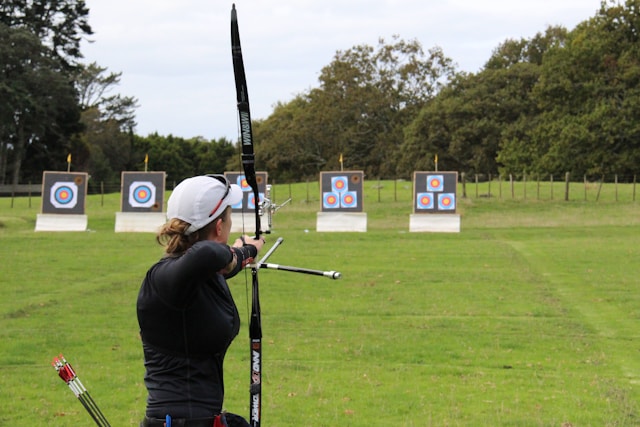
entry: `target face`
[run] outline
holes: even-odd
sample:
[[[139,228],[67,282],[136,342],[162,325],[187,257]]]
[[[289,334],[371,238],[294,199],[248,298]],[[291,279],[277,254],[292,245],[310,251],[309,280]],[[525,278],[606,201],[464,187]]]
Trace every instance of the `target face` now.
[[[328,193],[324,193],[323,198],[323,208],[328,209],[334,209],[340,206],[340,199],[338,194],[329,192]]]
[[[455,194],[448,193],[438,194],[438,209],[441,210],[455,210]]]
[[[331,191],[334,192],[341,193],[348,190],[348,184],[347,177],[343,176],[337,176],[331,178]]]
[[[419,209],[433,209],[434,205],[433,193],[429,192],[424,192],[426,193],[418,193],[417,197],[416,208]]]
[[[57,182],[51,187],[50,200],[51,205],[59,209],[72,209],[76,206],[78,199],[78,186],[73,182]]]
[[[150,181],[133,181],[129,188],[129,203],[131,207],[138,208],[151,208],[155,203],[156,186]]]
[[[427,176],[427,191],[432,192],[440,192],[444,191],[444,179],[442,175],[431,175]]]
[[[252,192],[249,196],[247,203],[248,210],[249,209],[255,209],[256,206],[255,201],[255,197],[253,193]],[[264,198],[264,193],[259,193],[259,198],[260,202],[262,202]],[[239,202],[240,207],[242,207],[242,202],[243,201]]]
[[[252,191],[252,190],[246,179],[245,175],[241,174],[243,175],[238,175],[236,179],[236,184],[241,188],[243,192],[248,192]]]
[[[357,206],[357,193],[353,191],[347,191],[349,192],[344,192],[341,194],[341,198],[340,203],[342,207],[347,208],[351,208]]]

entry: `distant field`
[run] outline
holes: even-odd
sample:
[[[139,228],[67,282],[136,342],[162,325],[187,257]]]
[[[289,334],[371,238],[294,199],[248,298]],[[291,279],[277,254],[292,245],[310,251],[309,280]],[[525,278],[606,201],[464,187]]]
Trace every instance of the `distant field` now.
[[[586,187],[572,183],[570,201],[563,201],[564,183],[546,184],[527,183],[526,196],[521,182],[514,185],[514,197],[505,181],[499,198],[498,183],[473,185],[467,184],[467,199],[459,198],[461,233],[410,233],[411,182],[365,182],[366,233],[316,233],[315,224],[319,203],[318,184],[275,185],[276,202],[291,196],[293,201],[276,213],[270,242],[281,236],[286,240],[271,258],[272,262],[303,267],[342,271],[341,281],[264,269],[260,274],[264,343],[263,425],[268,426],[640,426],[640,296],[638,289],[640,246],[640,207],[631,184]],[[147,267],[162,255],[151,233],[114,233],[115,212],[120,208],[119,194],[89,196],[86,211],[89,219],[88,232],[34,233],[40,198],[0,199],[0,426],[90,426],[92,421],[50,365],[51,359],[62,352],[67,357],[113,426],[136,426],[143,414],[146,393],[142,383],[143,365],[134,306],[139,285]],[[243,276],[232,280],[232,287],[244,324],[226,359],[226,408],[247,415],[249,373],[247,319],[247,287]]]

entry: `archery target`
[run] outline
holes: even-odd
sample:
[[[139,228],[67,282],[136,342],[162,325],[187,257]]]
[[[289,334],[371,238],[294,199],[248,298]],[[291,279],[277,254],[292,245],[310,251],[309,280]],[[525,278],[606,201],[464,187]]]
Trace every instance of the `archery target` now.
[[[433,209],[434,205],[433,193],[429,192],[425,192],[423,193],[418,193],[416,199],[416,208],[419,209]]]
[[[428,175],[427,178],[427,191],[432,192],[440,192],[444,191],[444,179],[442,175]]]
[[[457,172],[414,172],[413,184],[414,188],[414,213],[442,213],[453,214],[456,210]]]
[[[138,208],[149,208],[153,206],[155,202],[156,187],[151,181],[133,181],[129,188],[129,203],[131,207]]]
[[[332,192],[328,192],[323,194],[323,208],[328,209],[334,209],[339,207],[340,205],[340,198],[338,194]]]
[[[234,183],[240,187],[244,194],[243,199],[236,204],[231,206],[232,212],[239,213],[248,210],[254,210],[256,206],[252,188],[247,181],[244,173],[240,172],[224,172],[224,175],[229,182]],[[266,172],[256,172],[256,179],[259,195],[259,202],[261,202],[265,197],[268,176]]]
[[[363,172],[359,171],[341,171],[339,172],[320,172],[320,182],[322,203],[321,207],[323,211],[363,212]]]
[[[455,194],[449,193],[443,193],[438,195],[438,209],[441,210],[445,210],[449,211],[451,210],[455,210]]]
[[[53,207],[60,209],[73,209],[76,205],[78,201],[78,186],[73,182],[57,182],[51,187],[50,196],[50,202]]]
[[[60,172],[44,171],[42,183],[42,214],[51,214],[84,215],[85,203],[87,188],[88,173],[81,172]]]
[[[121,212],[162,212],[164,206],[165,172],[139,172],[123,171],[121,174]]]
[[[344,208],[352,208],[356,206],[357,206],[357,193],[354,191],[344,191],[346,192],[341,193],[340,205]]]
[[[340,193],[344,192],[348,190],[348,181],[346,176],[336,176],[331,178],[331,191],[333,192]]]

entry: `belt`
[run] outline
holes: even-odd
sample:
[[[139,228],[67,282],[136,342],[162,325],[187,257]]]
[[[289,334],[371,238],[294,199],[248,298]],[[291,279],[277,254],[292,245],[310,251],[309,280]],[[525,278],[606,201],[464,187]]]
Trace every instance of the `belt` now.
[[[179,418],[173,418],[171,421],[171,427],[214,427],[215,418],[195,418],[191,419]],[[154,418],[150,418],[145,416],[145,417],[140,425],[142,427],[166,427],[165,419]]]

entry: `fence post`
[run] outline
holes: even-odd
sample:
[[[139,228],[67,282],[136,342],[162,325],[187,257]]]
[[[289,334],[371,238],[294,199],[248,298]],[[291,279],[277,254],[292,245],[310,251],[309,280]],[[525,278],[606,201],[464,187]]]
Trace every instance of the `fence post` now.
[[[462,197],[465,198],[467,197],[466,188],[466,183],[465,172],[461,172],[461,176],[460,177],[462,185]]]
[[[601,180],[599,184],[597,193],[596,198],[596,202],[599,201],[599,198],[601,190],[603,185],[604,179],[604,175],[603,173]]]
[[[570,172],[566,172],[565,175],[565,201],[569,201],[569,196]]]
[[[512,199],[516,198],[515,197],[514,190],[514,183],[513,176],[511,173],[509,176],[510,180],[510,184],[511,190]]]
[[[478,183],[478,175],[476,172],[475,177],[475,188],[476,198],[480,197],[479,196]]]

